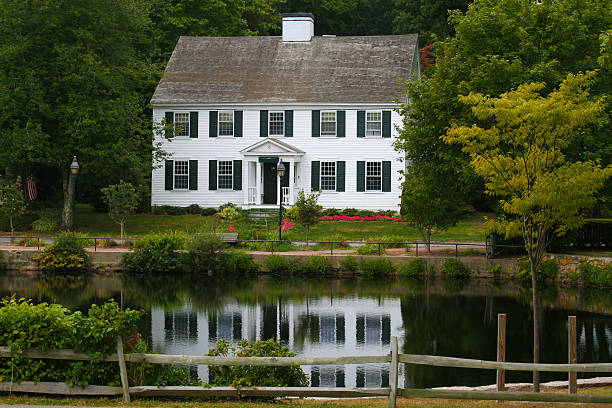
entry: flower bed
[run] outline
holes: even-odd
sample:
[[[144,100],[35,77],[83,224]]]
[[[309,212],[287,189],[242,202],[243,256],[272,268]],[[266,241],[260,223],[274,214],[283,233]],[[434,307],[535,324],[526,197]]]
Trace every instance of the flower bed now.
[[[358,216],[338,215],[329,216],[331,215],[325,215],[320,217],[321,221],[377,221],[404,222],[404,220],[398,217],[382,215],[368,216]]]

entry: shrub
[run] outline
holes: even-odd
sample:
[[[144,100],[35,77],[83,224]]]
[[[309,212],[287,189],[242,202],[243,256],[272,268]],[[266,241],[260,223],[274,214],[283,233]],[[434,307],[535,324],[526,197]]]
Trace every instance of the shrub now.
[[[469,278],[470,274],[470,270],[459,260],[455,258],[449,258],[444,261],[441,269],[442,273],[447,277],[453,279],[460,279]]]
[[[237,219],[240,218],[240,212],[236,209],[232,207],[227,207],[220,211],[219,216],[222,220],[232,221]]]
[[[495,277],[496,277],[500,276],[503,270],[501,265],[495,265],[491,264],[490,266],[489,264],[489,272]]]
[[[82,273],[90,269],[91,265],[91,260],[89,254],[85,253],[83,240],[79,240],[76,235],[69,233],[65,233],[59,237],[56,241],[43,251],[36,255],[34,259],[43,270],[49,272]]]
[[[152,206],[151,209],[151,213],[154,215],[164,215],[166,214],[165,210],[163,206]]]
[[[362,255],[378,255],[379,253],[379,246],[376,244],[366,244],[364,245],[358,246],[356,249],[356,253]]]
[[[54,220],[49,219],[45,218],[39,218],[39,219],[32,222],[32,227],[35,231],[40,232],[47,232],[54,231],[57,229],[57,225],[58,223]]]
[[[426,274],[427,270],[427,264],[423,259],[419,258],[410,258],[407,262],[400,265],[399,268],[398,273],[403,276],[412,277],[417,277]]]
[[[221,212],[226,208],[230,208],[237,209],[237,207],[234,203],[230,202],[228,202],[224,204],[220,206],[219,206],[218,210],[219,214]]]
[[[547,279],[554,280],[558,273],[558,266],[554,260],[550,259],[541,261],[536,270],[536,279],[538,282],[542,282]],[[527,281],[531,281],[531,269],[529,259],[524,257],[519,259],[517,263],[518,272],[517,275],[519,278]]]
[[[589,284],[599,286],[612,286],[612,264],[609,264],[601,266],[595,265],[586,262],[579,265],[578,270],[578,275],[583,282]]]
[[[185,207],[165,206],[163,206],[164,208],[165,213],[169,215],[183,215],[187,214],[187,208]]]
[[[405,248],[409,249],[411,245],[405,244],[400,243],[406,241],[404,237],[396,235],[386,235],[378,237],[368,238],[368,242],[381,242],[387,244],[382,245],[382,248]]]
[[[289,208],[284,210],[283,214],[285,218],[288,218],[293,221],[297,221],[298,213],[299,209],[297,208],[299,207],[293,206]]]
[[[250,386],[295,387],[304,387],[308,385],[308,378],[299,366],[270,367],[252,366],[209,366],[209,370],[212,384],[216,386],[231,386],[235,387]],[[212,356],[255,357],[292,357],[296,354],[289,351],[287,347],[282,346],[280,342],[273,340],[257,341],[251,345],[246,339],[241,340],[235,349],[228,340],[221,339],[217,342],[215,347],[206,354]]]
[[[6,270],[8,264],[2,251],[0,251],[0,271],[2,271]]]
[[[196,234],[189,243],[188,246],[187,262],[192,272],[214,270],[219,262],[222,252],[227,246],[217,234]]]
[[[338,215],[342,212],[341,211],[335,208],[325,208],[327,209],[323,209],[321,213],[322,216],[329,216]]]
[[[361,273],[365,276],[371,277],[378,276],[387,276],[392,275],[395,271],[395,267],[389,259],[381,257],[377,258],[362,258],[360,263],[360,267]]]
[[[150,235],[136,242],[134,246],[134,252],[124,254],[121,261],[121,267],[130,272],[146,273],[165,272],[175,272],[183,269],[183,264],[181,255],[178,250],[183,249],[186,241],[184,237],[175,233],[167,233],[163,234]]]
[[[200,215],[202,210],[202,208],[197,204],[192,204],[187,207],[187,213],[189,214],[196,215]]]
[[[265,262],[266,270],[271,273],[276,274],[286,274],[291,273],[296,270],[295,265],[287,258],[280,255],[272,254],[267,257]]]
[[[214,208],[209,207],[207,208],[203,208],[200,213],[201,216],[211,216],[217,213],[217,210]]]
[[[324,276],[332,274],[334,270],[330,262],[327,257],[314,255],[309,257],[308,261],[303,265],[302,270],[303,273],[315,275],[320,275]]]
[[[350,246],[344,241],[346,241],[345,237],[342,234],[338,233],[330,236],[329,239],[330,241],[334,241],[334,248],[346,248]]]
[[[354,257],[350,256],[346,256],[348,257],[343,257],[339,262],[339,266],[340,270],[346,271],[354,273],[355,272],[359,269],[359,265],[357,261]]]
[[[220,272],[227,274],[244,275],[249,275],[257,273],[259,270],[259,266],[253,259],[251,255],[243,251],[234,249],[223,252],[220,257],[219,263],[216,269]]]
[[[25,247],[39,247],[37,246],[43,247],[46,245],[43,241],[36,238],[21,238],[17,243],[17,245]]]

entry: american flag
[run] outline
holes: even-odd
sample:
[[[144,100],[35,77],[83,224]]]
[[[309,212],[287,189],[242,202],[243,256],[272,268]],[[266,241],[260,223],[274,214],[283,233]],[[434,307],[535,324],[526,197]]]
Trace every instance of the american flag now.
[[[26,191],[27,199],[30,201],[35,200],[37,197],[37,183],[32,176],[26,178]]]

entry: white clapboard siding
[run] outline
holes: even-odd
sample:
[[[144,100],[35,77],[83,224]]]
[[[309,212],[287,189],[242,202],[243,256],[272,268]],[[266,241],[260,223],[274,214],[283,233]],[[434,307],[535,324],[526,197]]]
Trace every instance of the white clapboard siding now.
[[[399,210],[401,188],[400,171],[403,167],[399,152],[394,150],[392,144],[397,135],[396,126],[401,125],[401,117],[388,105],[379,109],[392,110],[391,119],[391,138],[357,138],[357,110],[368,110],[362,107],[357,108],[304,106],[283,107],[263,106],[259,107],[208,107],[200,109],[155,108],[153,112],[154,120],[159,123],[164,117],[165,111],[199,111],[198,138],[177,138],[169,142],[158,136],[155,141],[162,141],[161,148],[172,154],[170,159],[198,160],[198,191],[166,191],[164,187],[164,163],[158,163],[152,174],[152,205],[187,206],[191,204],[198,204],[203,207],[216,207],[229,201],[239,205],[244,204],[245,176],[241,191],[208,190],[209,175],[208,160],[246,160],[239,151],[265,139],[260,137],[260,109],[273,110],[293,109],[293,137],[285,137],[281,140],[305,152],[301,159],[299,173],[301,180],[301,187],[309,192],[311,179],[311,161],[346,161],[345,184],[345,192],[322,192],[319,203],[325,207],[369,209],[373,210],[386,209]],[[357,161],[369,161],[391,161],[391,192],[357,192]],[[311,122],[313,109],[322,110],[346,110],[346,138],[331,137],[312,137]],[[224,110],[243,110],[243,137],[209,137],[209,111]],[[246,161],[243,161],[243,175],[247,170]]]

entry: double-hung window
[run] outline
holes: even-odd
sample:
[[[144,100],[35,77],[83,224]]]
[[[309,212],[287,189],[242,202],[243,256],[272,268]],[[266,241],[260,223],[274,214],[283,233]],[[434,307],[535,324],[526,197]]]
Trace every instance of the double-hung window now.
[[[218,136],[234,136],[234,111],[218,111]]]
[[[378,137],[382,136],[382,111],[367,111],[366,114],[366,131],[365,133],[366,137]]]
[[[366,162],[366,168],[365,187],[366,191],[382,191],[382,162],[376,161],[378,162]]]
[[[321,132],[321,136],[336,136],[337,131],[336,111],[322,111],[321,114],[320,126]]]
[[[190,116],[188,112],[183,113],[175,112],[174,115],[174,122],[175,136],[184,137],[190,137]]]
[[[189,187],[189,161],[185,160],[174,160],[174,190],[187,190]]]
[[[231,160],[226,161],[218,161],[218,189],[233,189],[233,164]]]
[[[276,111],[272,112],[269,112],[269,136],[283,136],[284,132],[285,112],[283,111]]]
[[[320,182],[321,190],[324,191],[336,191],[336,162],[321,162]]]

